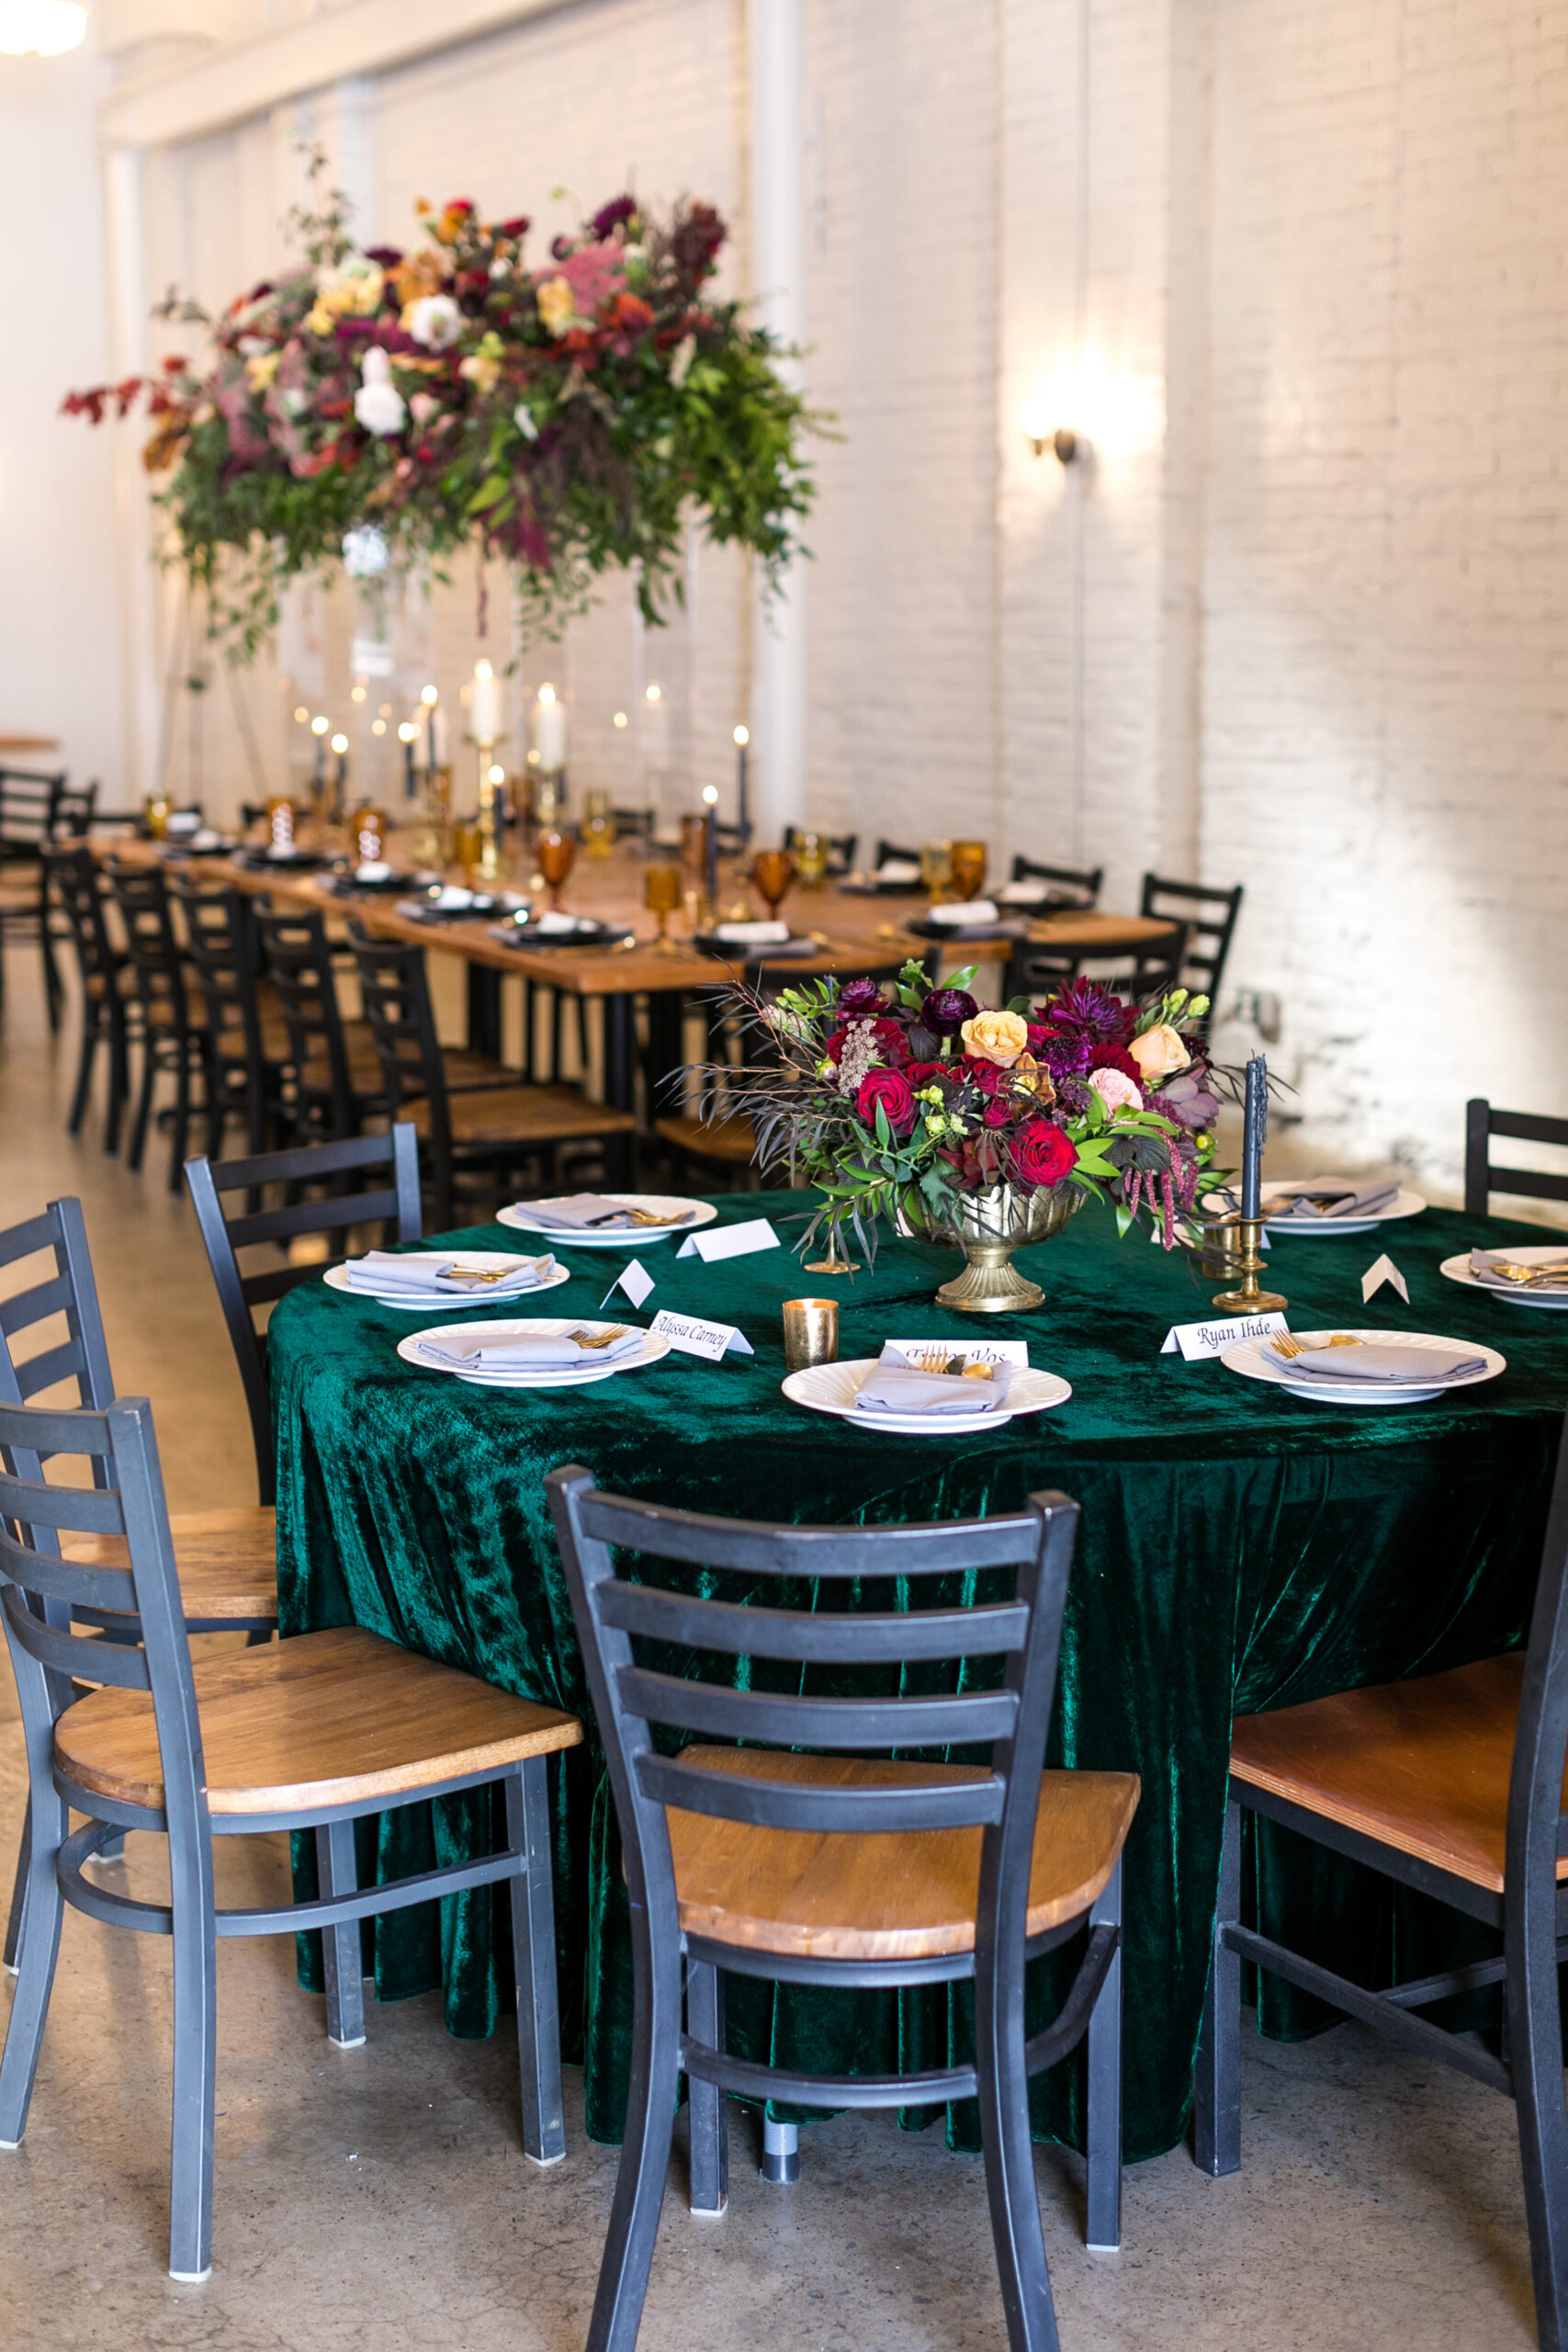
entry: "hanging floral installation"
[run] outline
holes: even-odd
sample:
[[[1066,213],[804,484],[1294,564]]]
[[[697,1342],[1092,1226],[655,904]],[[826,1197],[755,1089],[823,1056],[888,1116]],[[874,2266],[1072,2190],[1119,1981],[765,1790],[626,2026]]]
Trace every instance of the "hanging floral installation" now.
[[[695,509],[709,539],[750,549],[773,580],[795,552],[813,491],[801,438],[821,425],[778,368],[786,353],[734,302],[706,294],[728,229],[712,206],[684,198],[664,216],[624,194],[530,263],[525,216],[487,224],[466,198],[419,209],[426,240],[411,251],[353,245],[341,195],[290,219],[302,265],[236,299],[218,320],[172,292],[157,315],[209,330],[213,352],[205,365],[171,356],[157,375],[69,394],[63,412],[96,422],[144,403],[153,429],[142,453],[169,526],[166,554],[209,598],[212,629],[247,661],[274,629],[281,589],[298,574],[332,575],[349,534],[378,533],[375,569],[433,571],[468,545],[514,567],[530,630],[555,635],[608,569],[635,566],[644,615],[653,622],[681,588],[686,510]]]

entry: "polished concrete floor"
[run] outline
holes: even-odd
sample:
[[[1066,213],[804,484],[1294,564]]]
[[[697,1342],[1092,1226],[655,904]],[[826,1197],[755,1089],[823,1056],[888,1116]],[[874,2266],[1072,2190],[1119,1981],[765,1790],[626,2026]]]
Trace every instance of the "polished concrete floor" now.
[[[577,2352],[585,2332],[617,2155],[583,2139],[578,2075],[568,2070],[568,2161],[541,2174],[520,2155],[513,2028],[478,2045],[448,2039],[434,1998],[370,2010],[367,2045],[342,2053],[325,2042],[321,2002],[297,1990],[288,1941],[225,1944],[220,1960],[215,2270],[203,2287],[176,2287],[164,2274],[170,1967],[165,1946],[67,1916],[52,2013],[24,2147],[0,2156],[0,2345],[9,2352]],[[1127,2174],[1123,2251],[1092,2256],[1082,2248],[1077,2160],[1042,2149],[1037,2172],[1065,2352],[1469,2352],[1535,2342],[1512,2109],[1494,2095],[1346,2028],[1294,2050],[1247,2040],[1243,2080],[1247,2165],[1229,2181],[1205,2181],[1182,2150]],[[883,2119],[843,2118],[803,2134],[804,2179],[782,2191],[758,2177],[749,2119],[735,2116],[731,2206],[720,2222],[694,2222],[683,2208],[679,2139],[640,2344],[652,2352],[999,2352],[1007,2340],[992,2269],[980,2164]],[[166,1146],[159,1141],[140,1178],[101,1156],[96,1114],[80,1146],[62,1131],[70,1042],[51,1050],[38,1015],[30,959],[14,950],[0,1052],[0,1223],[12,1223],[63,1192],[84,1198],[119,1387],[153,1396],[173,1508],[252,1499],[249,1431],[188,1208],[165,1192]],[[259,1902],[285,1881],[279,1840],[220,1844],[220,1900]],[[0,1674],[0,1849],[6,1878],[24,1774],[9,1678]],[[123,1871],[132,1892],[157,1886],[157,1841],[132,1837]]]

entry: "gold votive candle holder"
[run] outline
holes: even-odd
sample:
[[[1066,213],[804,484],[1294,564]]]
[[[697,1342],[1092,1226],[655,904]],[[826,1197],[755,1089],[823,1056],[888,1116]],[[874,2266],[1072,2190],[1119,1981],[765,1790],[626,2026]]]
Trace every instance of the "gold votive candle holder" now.
[[[805,1298],[784,1302],[782,1312],[786,1368],[792,1372],[813,1365],[838,1361],[839,1338],[839,1308],[837,1300],[823,1298]]]

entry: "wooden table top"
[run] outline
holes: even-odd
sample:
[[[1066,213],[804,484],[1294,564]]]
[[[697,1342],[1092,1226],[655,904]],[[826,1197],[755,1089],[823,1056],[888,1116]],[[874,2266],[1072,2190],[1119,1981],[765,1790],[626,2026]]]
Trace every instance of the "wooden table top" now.
[[[264,870],[235,857],[202,857],[188,868],[216,885],[231,882],[250,895],[268,894],[281,904],[313,906],[340,920],[352,913],[375,937],[407,941],[582,996],[702,989],[739,975],[742,965],[699,950],[682,938],[662,954],[652,944],[658,924],[643,905],[643,872],[648,860],[641,844],[627,842],[602,859],[580,858],[562,893],[570,910],[633,931],[633,943],[612,948],[515,948],[491,936],[490,917],[434,923],[412,920],[378,897],[346,899],[329,887],[321,871]],[[830,883],[813,892],[796,887],[784,905],[799,933],[821,941],[819,956],[778,957],[769,971],[807,977],[922,955],[931,944],[903,928],[922,909],[921,892],[895,898],[845,893]],[[1058,912],[1028,922],[1029,941],[1088,955],[1114,955],[1168,934],[1176,926],[1163,919],[1092,910]],[[121,835],[94,840],[95,851],[141,864],[156,862],[161,844]],[[953,962],[1000,964],[1008,960],[1010,941],[953,942]],[[720,900],[733,903],[744,887],[732,861],[720,861]],[[531,865],[525,857],[513,872],[494,887],[525,888]],[[346,839],[330,834],[303,840],[330,852],[347,850]],[[399,864],[400,841],[394,832],[389,843],[389,863]],[[469,878],[455,865],[446,871],[455,883]]]

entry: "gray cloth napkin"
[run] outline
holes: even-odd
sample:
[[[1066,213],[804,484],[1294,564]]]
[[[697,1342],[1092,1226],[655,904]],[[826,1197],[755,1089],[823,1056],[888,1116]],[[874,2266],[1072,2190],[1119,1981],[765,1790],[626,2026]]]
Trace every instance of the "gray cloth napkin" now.
[[[479,1333],[468,1340],[421,1339],[415,1351],[421,1357],[443,1367],[473,1370],[502,1368],[568,1368],[596,1363],[606,1365],[640,1351],[646,1333],[640,1329],[633,1329],[603,1348],[584,1348],[568,1335],[528,1335],[488,1341]]]
[[[1387,1384],[1440,1385],[1485,1370],[1485,1356],[1457,1350],[1418,1348],[1395,1342],[1365,1343],[1353,1347],[1318,1347],[1283,1362],[1282,1370],[1288,1380],[1358,1383],[1372,1386]]]
[[[1270,1221],[1292,1220],[1308,1222],[1375,1216],[1393,1205],[1401,1189],[1397,1180],[1379,1180],[1359,1189],[1349,1184],[1342,1188],[1326,1183],[1312,1188],[1316,1199],[1299,1195],[1284,1201],[1270,1201],[1265,1204],[1264,1215]],[[1337,1195],[1327,1206],[1318,1207],[1317,1201],[1332,1194]]]
[[[537,1259],[524,1258],[499,1281],[477,1283],[451,1277],[445,1268],[464,1263],[460,1250],[443,1265],[403,1253],[372,1250],[345,1267],[350,1289],[370,1292],[395,1292],[430,1295],[460,1295],[484,1299],[504,1298],[536,1288],[555,1271],[555,1260],[549,1255]]]
[[[547,1227],[608,1230],[636,1227],[637,1221],[622,1204],[589,1192],[564,1197],[545,1205],[530,1202],[520,1204],[530,1219]]]
[[[1527,1285],[1510,1280],[1495,1271],[1499,1262],[1514,1264],[1521,1262],[1517,1252],[1506,1250],[1489,1251],[1477,1249],[1471,1250],[1469,1267],[1479,1282],[1488,1286],[1505,1290],[1528,1290],[1556,1294],[1568,1292],[1568,1261],[1562,1272],[1547,1275],[1542,1272]],[[1568,1249],[1563,1257],[1568,1261]]]
[[[1012,1367],[1005,1363],[993,1364],[988,1381],[944,1374],[928,1374],[912,1367],[898,1351],[888,1349],[855,1396],[854,1408],[932,1416],[998,1411],[1006,1403]]]

